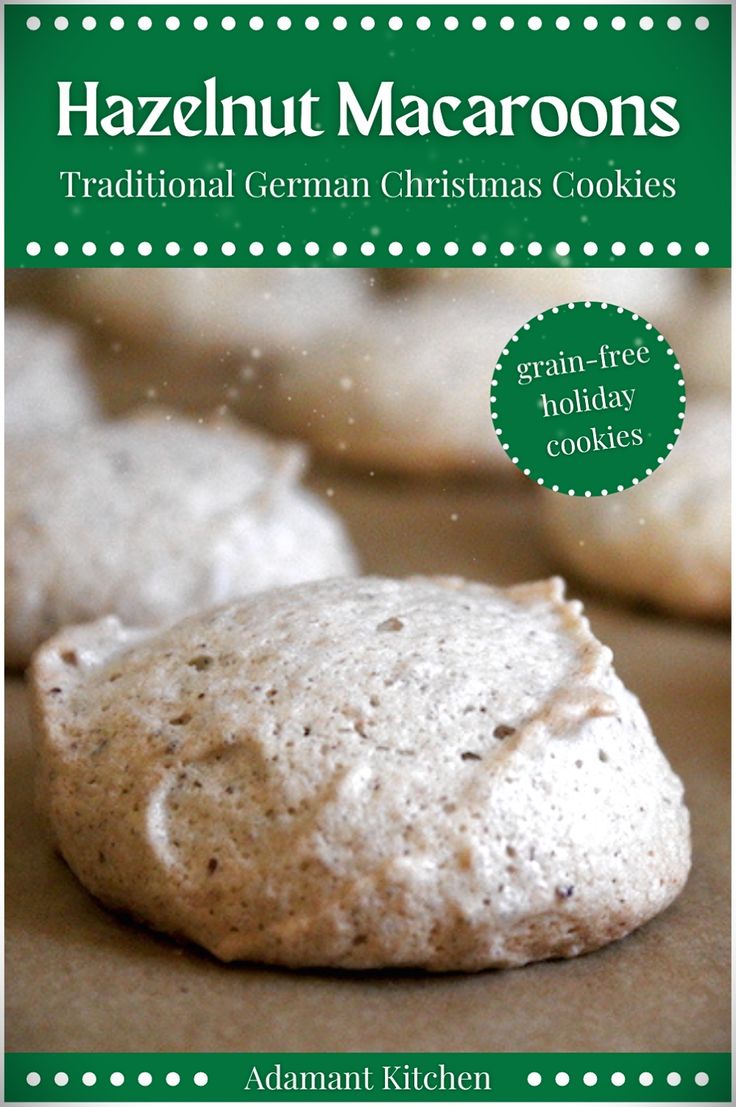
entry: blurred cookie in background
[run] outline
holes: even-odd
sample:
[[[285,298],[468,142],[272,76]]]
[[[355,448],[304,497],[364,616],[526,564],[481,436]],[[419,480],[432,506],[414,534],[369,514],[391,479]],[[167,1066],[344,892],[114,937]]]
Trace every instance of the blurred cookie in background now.
[[[672,453],[656,471],[637,486],[604,498],[567,497],[547,491],[540,493],[546,536],[562,567],[576,572],[579,577],[615,594],[651,604],[672,614],[723,620],[730,614],[730,421],[728,405],[714,398],[689,401],[681,435]]]
[[[268,587],[354,573],[357,567],[351,544],[337,515],[316,496],[299,485],[305,462],[304,450],[292,444],[277,443],[256,432],[224,425],[205,426],[186,419],[159,414],[101,424],[66,433],[49,434],[10,443],[7,459],[6,516],[6,657],[9,665],[24,665],[37,645],[60,627],[113,613],[138,626],[163,626],[183,615]]]
[[[94,389],[84,366],[80,336],[72,326],[28,308],[12,308],[5,315],[5,431],[8,436],[26,435],[44,431],[68,429],[94,420],[100,415]]]

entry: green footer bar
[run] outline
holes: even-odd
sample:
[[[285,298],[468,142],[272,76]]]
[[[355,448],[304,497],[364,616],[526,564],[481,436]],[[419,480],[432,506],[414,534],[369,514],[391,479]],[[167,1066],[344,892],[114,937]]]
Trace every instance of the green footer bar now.
[[[229,1101],[409,1101],[628,1102],[731,1102],[731,1055],[726,1053],[338,1053],[10,1053],[6,1055],[5,1102]]]

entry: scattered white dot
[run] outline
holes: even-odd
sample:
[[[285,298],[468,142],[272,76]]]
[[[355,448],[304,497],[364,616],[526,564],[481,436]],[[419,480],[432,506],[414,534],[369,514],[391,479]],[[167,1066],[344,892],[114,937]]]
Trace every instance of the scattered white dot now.
[[[701,1071],[696,1074],[694,1079],[697,1086],[702,1087],[706,1086],[709,1082],[709,1075],[702,1071]]]
[[[598,251],[598,245],[594,242],[590,241],[585,243],[583,247],[583,252],[588,256],[594,256]]]
[[[570,28],[570,19],[566,16],[560,16],[555,20],[555,25],[558,30],[564,31]]]
[[[199,241],[194,244],[193,248],[193,252],[198,256],[205,256],[208,251],[208,247],[206,243],[202,241]]]
[[[95,29],[96,25],[96,19],[92,16],[85,16],[82,20],[82,26],[84,30],[90,31]]]
[[[292,249],[291,244],[285,241],[283,241],[278,243],[276,248],[277,252],[281,256],[286,256],[290,255]]]
[[[508,16],[503,16],[500,21],[500,25],[501,29],[505,31],[509,31],[513,29],[514,25],[514,21],[512,17]]]
[[[227,241],[221,244],[221,251],[224,256],[233,256],[236,251],[236,247],[234,243],[230,241]]]
[[[319,29],[319,18],[313,15],[309,16],[305,19],[305,26],[307,30],[312,31]]]
[[[567,256],[570,251],[570,247],[568,243],[562,241],[557,244],[555,248],[556,252],[559,256]]]
[[[110,1082],[113,1086],[117,1087],[122,1086],[125,1080],[123,1073],[116,1071],[111,1074],[110,1078]]]
[[[138,1082],[141,1086],[146,1087],[150,1086],[152,1082],[152,1075],[148,1072],[141,1072],[138,1076]]]
[[[54,21],[54,26],[56,30],[63,31],[68,28],[69,24],[68,18],[64,16],[57,16]]]
[[[444,26],[446,30],[450,31],[454,31],[458,28],[459,24],[459,20],[454,16],[447,16],[444,21]]]
[[[417,30],[424,31],[428,30],[431,26],[431,20],[426,16],[420,16],[416,21]]]
[[[180,246],[177,242],[171,241],[166,244],[165,248],[165,252],[170,256],[177,256],[180,251]]]
[[[616,256],[622,256],[626,251],[626,247],[624,243],[619,241],[615,241],[612,245],[611,249],[613,254]]]
[[[173,31],[179,29],[180,25],[180,19],[176,16],[168,16],[165,22],[166,28]]]
[[[611,22],[612,28],[617,31],[623,30],[626,26],[626,21],[624,17],[619,15],[614,17]]]
[[[586,30],[591,31],[595,30],[598,26],[598,21],[596,17],[591,15],[586,17],[583,21],[583,25]]]
[[[371,242],[363,242],[360,247],[360,251],[363,256],[372,256],[375,252],[375,245]]]
[[[290,17],[284,15],[279,17],[278,18],[276,24],[278,29],[282,31],[286,31],[290,29],[292,24]]]
[[[143,31],[147,31],[151,29],[152,25],[152,20],[149,16],[143,15],[138,20],[138,28]]]
[[[397,31],[401,29],[403,25],[403,21],[401,17],[397,16],[391,16],[388,21],[388,25],[391,30]]]
[[[537,1072],[532,1072],[528,1074],[527,1081],[530,1086],[535,1087],[539,1086],[541,1084],[542,1080],[541,1074]]]
[[[702,31],[708,29],[709,25],[709,19],[705,16],[698,16],[695,21],[695,26],[697,30]]]
[[[175,1087],[179,1085],[180,1081],[180,1075],[176,1072],[172,1071],[166,1074],[165,1080],[167,1084],[171,1087]]]
[[[221,21],[221,26],[223,30],[227,31],[231,31],[235,29],[236,25],[236,21],[234,17],[230,16],[225,16]]]
[[[646,256],[651,256],[654,251],[653,243],[646,241],[639,244],[639,251],[641,255]]]
[[[672,256],[678,256],[681,252],[681,245],[677,242],[670,242],[667,246],[667,252]]]
[[[263,28],[264,24],[263,17],[256,15],[250,18],[249,22],[249,26],[251,30],[255,31],[259,31]]]
[[[479,241],[474,243],[473,243],[471,248],[472,252],[475,256],[483,256],[486,254],[487,248],[485,243]]]
[[[26,26],[28,30],[33,31],[38,30],[41,26],[41,20],[36,16],[30,16],[26,21]]]
[[[696,254],[700,256],[706,256],[709,252],[709,244],[705,242],[701,241],[696,244],[695,249]]]
[[[40,1074],[34,1071],[27,1074],[26,1079],[26,1083],[31,1087],[36,1087],[40,1084],[41,1080]]]
[[[584,1074],[583,1079],[584,1084],[589,1087],[592,1087],[596,1085],[598,1079],[597,1074],[591,1071],[589,1071]],[[607,495],[607,490],[602,490],[601,495]]]
[[[563,1087],[568,1085],[570,1081],[570,1077],[568,1073],[562,1071],[557,1073],[555,1077],[555,1081],[557,1085]],[[586,492],[586,496],[590,497],[590,492]]]
[[[309,256],[316,256],[319,252],[320,248],[318,242],[311,241],[306,243],[305,248],[305,253]]]
[[[54,244],[54,252],[59,256],[63,256],[67,255],[69,251],[69,247],[67,243],[63,241],[60,241]]]
[[[642,1086],[647,1087],[651,1086],[653,1082],[653,1075],[649,1072],[642,1072],[639,1076],[639,1082]],[[640,524],[644,524],[645,520],[640,519]]]
[[[542,252],[542,245],[538,242],[534,241],[529,244],[527,248],[528,252],[531,256],[539,256]]]
[[[208,1081],[208,1076],[205,1072],[201,1071],[194,1074],[194,1082],[198,1087],[202,1087],[206,1085]]]
[[[487,21],[485,17],[481,16],[475,16],[472,21],[472,28],[477,31],[481,31],[485,29],[487,25]]]
[[[618,1087],[622,1086],[625,1082],[625,1076],[622,1072],[618,1071],[612,1074],[611,1078],[611,1082],[614,1086]]]
[[[667,1076],[667,1082],[670,1086],[674,1087],[678,1086],[681,1082],[681,1075],[676,1072],[670,1072]],[[658,462],[662,463],[663,458],[658,458]]]
[[[206,17],[202,16],[196,16],[193,21],[193,25],[196,30],[201,31],[206,29],[208,25],[208,21]]]
[[[255,241],[249,244],[249,252],[254,256],[259,256],[263,254],[264,248],[262,243]]]
[[[640,28],[644,31],[648,31],[652,29],[654,25],[654,20],[649,16],[644,16],[640,19],[639,24]]]
[[[338,31],[344,31],[347,27],[347,21],[346,17],[342,16],[338,16],[333,19],[332,25],[334,29]]]
[[[39,243],[35,241],[32,241],[26,244],[26,253],[30,256],[38,256],[41,251],[41,247]]]
[[[96,1074],[92,1072],[88,1071],[82,1075],[82,1082],[85,1086],[90,1087],[94,1086],[96,1084],[97,1078]]]
[[[336,256],[344,256],[347,252],[347,247],[346,243],[339,241],[334,243],[332,248],[333,252]]]
[[[368,31],[373,30],[375,26],[375,19],[371,16],[365,16],[361,18],[360,25],[363,30]]]
[[[681,29],[682,23],[680,17],[676,16],[670,16],[667,21],[667,26],[669,30],[675,31]]]
[[[528,20],[528,26],[530,30],[535,31],[541,29],[542,25],[542,19],[538,16],[531,16]]]
[[[424,241],[417,243],[416,251],[418,255],[422,256],[426,256],[430,253],[431,249],[430,244]]]

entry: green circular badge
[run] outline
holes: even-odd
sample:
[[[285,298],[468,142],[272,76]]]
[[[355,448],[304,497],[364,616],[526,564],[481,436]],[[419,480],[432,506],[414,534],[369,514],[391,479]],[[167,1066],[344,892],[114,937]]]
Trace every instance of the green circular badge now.
[[[512,336],[494,369],[490,398],[491,414],[498,439],[513,463],[538,484],[566,495],[605,496],[639,483],[662,464],[676,444],[685,414],[685,388],[681,367],[665,338],[641,316],[619,306],[593,301],[563,304],[536,315]]]

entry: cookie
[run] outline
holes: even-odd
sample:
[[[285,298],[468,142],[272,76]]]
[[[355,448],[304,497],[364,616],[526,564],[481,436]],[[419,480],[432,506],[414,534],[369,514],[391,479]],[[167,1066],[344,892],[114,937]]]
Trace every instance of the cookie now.
[[[50,317],[27,309],[14,309],[7,312],[5,320],[5,429],[8,436],[26,435],[38,432],[66,429],[95,419],[98,415],[97,403],[83,366],[78,336],[73,328]]]
[[[150,417],[87,427],[72,434],[41,437],[9,447],[6,495],[6,658],[10,664],[24,664],[39,643],[63,625],[113,613],[127,621],[147,626],[167,624],[186,614],[262,588],[353,572],[356,561],[341,522],[327,506],[299,485],[305,455],[299,447],[275,443],[258,433],[228,427],[202,426],[182,418]]]
[[[670,456],[652,475],[638,485],[606,498],[571,498],[543,491],[544,517],[548,541],[563,566],[606,590],[681,615],[710,618],[726,618],[730,611],[730,423],[728,406],[717,399],[689,400],[682,432]]]
[[[691,301],[690,308],[680,326],[674,348],[681,365],[689,392],[710,395],[720,393],[727,404],[731,386],[731,300],[728,280],[722,280],[713,286],[705,286]]]
[[[491,294],[454,297],[428,288],[410,296],[377,300],[371,311],[342,331],[334,329],[313,335],[311,342],[280,349],[272,373],[260,376],[260,417],[276,432],[305,437],[317,452],[362,468],[400,471],[411,473],[494,471],[509,476],[516,475],[497,439],[489,413],[489,392],[493,365],[507,340],[528,318],[529,308]]]
[[[308,340],[314,330],[344,325],[361,310],[371,276],[357,270],[288,268],[284,269],[211,268],[207,269],[123,269],[89,269],[67,272],[58,293],[69,310],[103,328],[123,333],[130,340],[145,344],[165,343],[209,350],[216,346],[223,352],[234,347],[246,353],[253,347]]]
[[[124,628],[115,617],[63,631],[35,654],[32,675],[41,749],[41,796],[60,851],[82,883],[105,904],[171,934],[195,941],[221,959],[357,969],[398,966],[470,971],[584,953],[621,937],[665,908],[684,886],[690,863],[689,823],[681,785],[657,746],[641,706],[613,672],[610,651],[595,640],[577,602],[564,602],[561,580],[501,589],[450,579],[361,579],[318,582],[262,593],[156,633]]]

